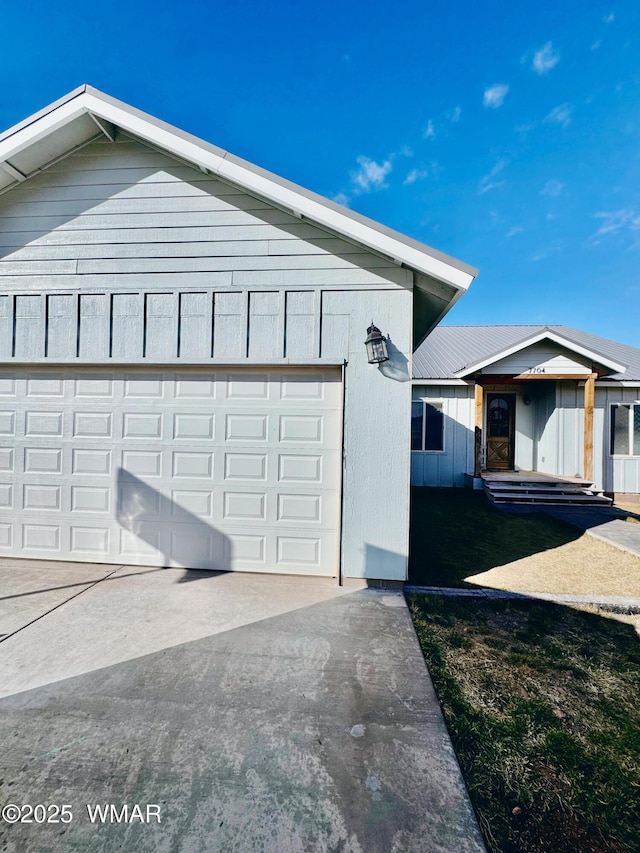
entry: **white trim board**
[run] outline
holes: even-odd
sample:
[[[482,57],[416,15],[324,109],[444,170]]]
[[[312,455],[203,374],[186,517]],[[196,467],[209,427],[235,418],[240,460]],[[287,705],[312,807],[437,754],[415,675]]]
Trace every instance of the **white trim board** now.
[[[457,378],[461,378],[492,364],[543,340],[549,340],[561,346],[600,364],[609,369],[613,373],[625,373],[626,365],[619,364],[601,354],[582,346],[559,334],[547,329],[480,360],[470,365],[466,365],[454,374]]]
[[[464,292],[477,273],[476,269],[467,265],[260,168],[85,85],[26,120],[0,135],[0,162],[5,162],[56,131],[85,116],[104,121],[193,164],[208,174],[217,175],[243,189],[291,211],[297,217],[304,218],[392,258],[398,263],[454,287],[459,292]]]

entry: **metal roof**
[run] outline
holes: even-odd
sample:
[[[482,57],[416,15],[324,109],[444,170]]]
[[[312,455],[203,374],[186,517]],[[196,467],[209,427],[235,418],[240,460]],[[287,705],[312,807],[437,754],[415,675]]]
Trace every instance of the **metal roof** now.
[[[49,106],[0,134],[0,191],[10,189],[103,133],[111,138],[115,128],[119,128],[178,157],[208,173],[216,176],[337,234],[391,258],[396,262],[456,289],[446,301],[450,305],[460,293],[466,290],[478,271],[470,266],[336,203],[299,186],[115,99],[87,85],[83,85]]]
[[[438,326],[413,353],[413,379],[454,379],[465,367],[495,356],[497,361],[503,351],[522,343],[525,347],[532,337],[549,331],[578,346],[599,354],[606,359],[626,366],[625,372],[612,374],[604,378],[628,382],[640,382],[640,349],[563,325],[486,325],[482,326]]]

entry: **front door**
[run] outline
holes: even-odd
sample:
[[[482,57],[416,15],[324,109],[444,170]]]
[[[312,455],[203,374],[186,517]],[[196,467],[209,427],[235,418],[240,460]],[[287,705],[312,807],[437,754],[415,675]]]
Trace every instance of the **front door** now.
[[[515,394],[487,394],[487,430],[486,453],[486,469],[512,469],[514,465],[515,411]]]

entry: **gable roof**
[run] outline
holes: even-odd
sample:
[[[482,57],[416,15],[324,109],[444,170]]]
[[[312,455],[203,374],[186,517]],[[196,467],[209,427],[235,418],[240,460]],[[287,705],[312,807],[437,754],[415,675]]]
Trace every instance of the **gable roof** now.
[[[609,369],[608,379],[640,382],[640,349],[623,344],[562,325],[545,326],[541,325],[491,326],[438,326],[415,351],[413,357],[413,375],[416,380],[454,379],[471,374],[478,369],[540,340],[549,339],[581,354]]]
[[[444,305],[441,317],[466,289],[477,274],[477,270],[438,251],[299,186],[117,100],[87,85],[83,85],[0,135],[0,192],[10,189],[103,134],[112,140],[117,129],[122,130],[250,193],[277,205],[299,218],[304,218],[349,240],[389,257],[395,262],[419,273],[429,278],[448,285],[444,297],[441,285],[434,285]]]

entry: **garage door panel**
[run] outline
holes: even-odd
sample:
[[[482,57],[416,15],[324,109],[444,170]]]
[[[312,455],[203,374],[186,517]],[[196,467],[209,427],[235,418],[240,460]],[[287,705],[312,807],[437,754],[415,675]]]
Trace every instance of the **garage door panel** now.
[[[109,412],[81,412],[73,413],[72,428],[72,437],[79,440],[86,439],[92,440],[113,437],[113,415]]]
[[[0,411],[0,436],[4,437],[7,436],[14,436],[15,434],[16,422],[15,413],[12,411]]]
[[[14,453],[13,449],[0,447],[0,472],[12,473],[14,470]]]
[[[13,546],[13,525],[8,522],[0,522],[0,553],[12,551]]]
[[[89,555],[94,558],[97,556],[108,556],[110,551],[110,540],[111,532],[108,527],[100,526],[72,525],[70,528],[70,550],[72,554],[83,557]]]
[[[109,514],[111,501],[111,488],[102,486],[90,486],[72,485],[70,489],[70,508],[72,512],[81,513],[94,513]]]
[[[0,550],[3,554],[146,565],[177,565],[211,569],[336,574],[339,510],[341,394],[338,370],[308,368],[222,371],[204,368],[173,370],[89,370],[43,370],[0,374]]]
[[[71,473],[75,476],[110,476],[112,471],[112,450],[105,448],[87,448],[85,449],[75,448],[71,450]]]

